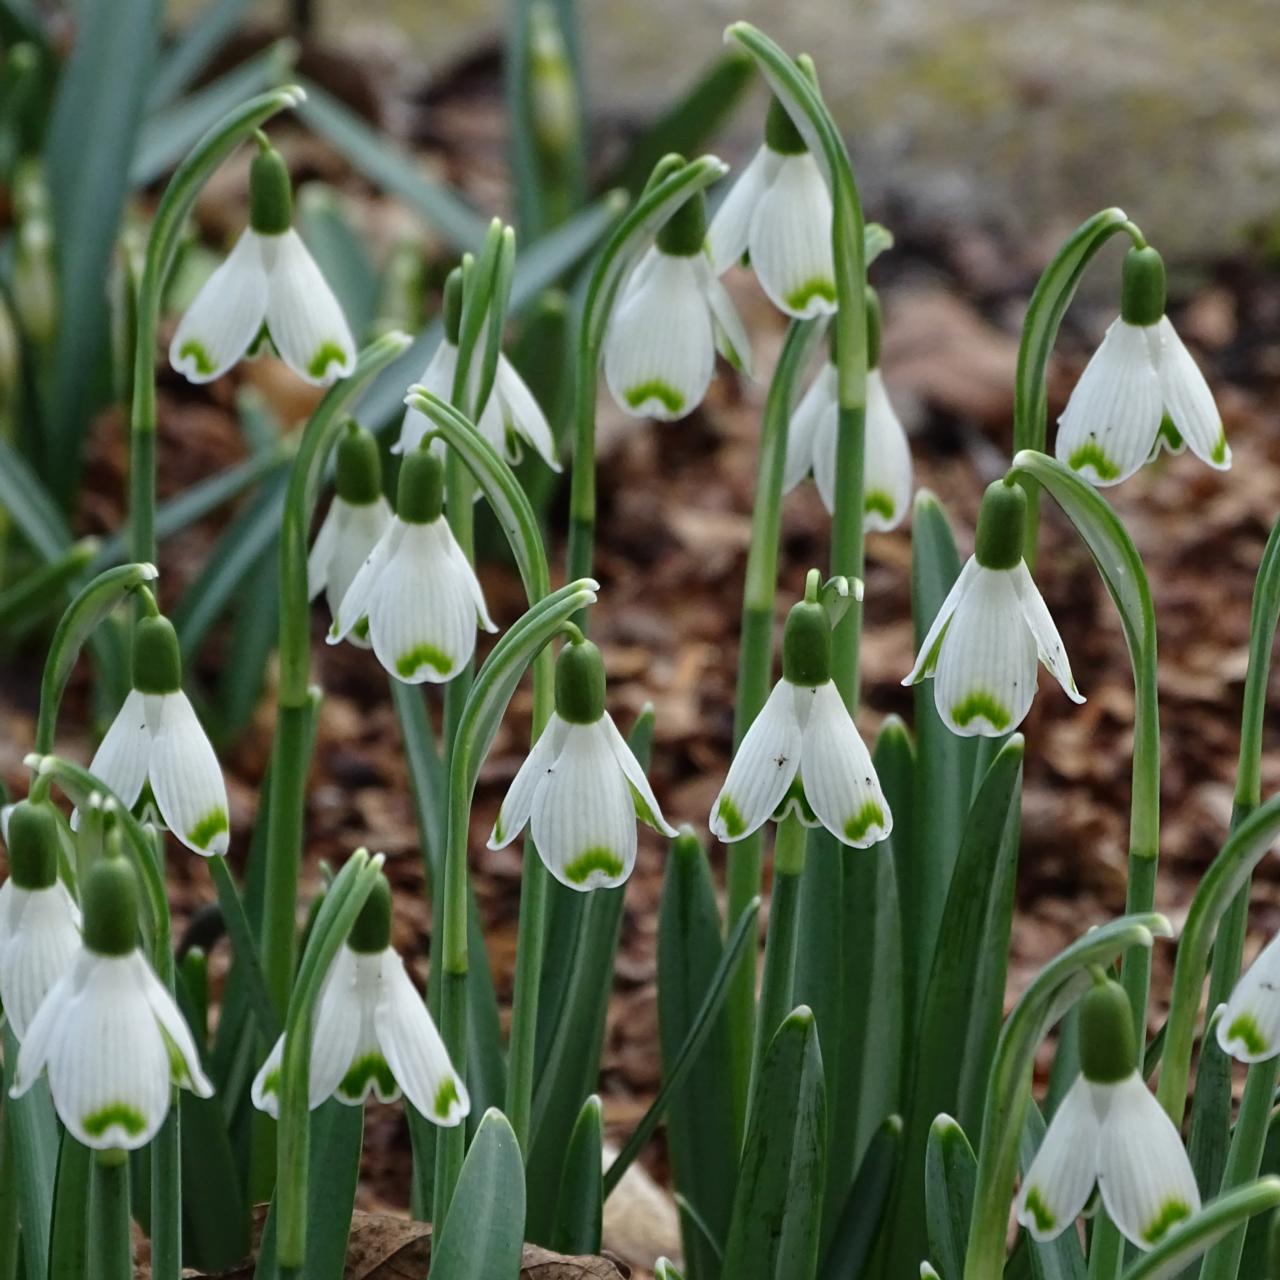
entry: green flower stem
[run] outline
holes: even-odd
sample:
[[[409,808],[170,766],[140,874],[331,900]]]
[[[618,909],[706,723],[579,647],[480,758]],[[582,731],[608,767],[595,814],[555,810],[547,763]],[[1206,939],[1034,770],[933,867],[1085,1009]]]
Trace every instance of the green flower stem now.
[[[131,1230],[129,1163],[124,1152],[100,1152],[93,1163],[93,1189],[90,1201],[92,1208],[91,1218],[96,1221],[97,1231],[90,1232],[95,1236],[93,1251],[97,1259],[99,1280],[132,1280],[133,1270]]]
[[[144,269],[138,293],[130,439],[130,530],[134,560],[153,562],[156,558],[155,513],[155,350],[163,292],[180,242],[183,226],[199,192],[222,161],[261,124],[280,111],[296,106],[305,96],[297,86],[286,86],[255,97],[221,120],[200,141],[174,173],[156,211],[148,241]]]

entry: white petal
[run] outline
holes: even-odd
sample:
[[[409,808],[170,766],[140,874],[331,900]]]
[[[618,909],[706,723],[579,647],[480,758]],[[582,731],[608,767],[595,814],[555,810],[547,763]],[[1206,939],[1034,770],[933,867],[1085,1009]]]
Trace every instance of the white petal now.
[[[1217,1039],[1224,1052],[1242,1062],[1253,1063],[1267,1060],[1280,1050],[1280,934],[1267,944],[1248,971],[1238,981],[1217,1024]]]
[[[1196,455],[1216,469],[1225,470],[1231,466],[1231,452],[1227,444],[1220,415],[1203,374],[1167,317],[1162,317],[1156,328],[1160,342],[1160,354],[1157,367],[1165,408],[1182,438]]]
[[[757,202],[748,235],[751,262],[761,286],[776,306],[791,316],[804,317],[835,313],[836,297],[832,239],[832,204],[830,193],[810,152],[782,157],[773,180]]]
[[[1055,449],[1058,460],[1097,486],[1115,485],[1135,473],[1150,457],[1163,414],[1161,386],[1152,356],[1152,342],[1159,343],[1156,332],[1116,319],[1108,329],[1101,344],[1086,367],[1061,416]]]
[[[960,603],[978,573],[979,567],[975,558],[971,556],[965,564],[944,600],[919,648],[915,664],[908,675],[901,683],[905,686],[914,684],[934,674],[942,642]]]
[[[487,632],[494,633],[498,630],[488,611],[481,584],[472,565],[458,543],[447,521],[441,520],[437,525],[438,532],[458,575],[465,583],[475,609],[477,625]]]
[[[451,402],[458,354],[458,348],[446,339],[442,339],[432,356],[418,382],[423,388],[446,402]],[[407,407],[403,418],[399,437],[391,452],[396,453],[406,453],[416,449],[432,426],[431,420],[423,413],[413,407]]]
[[[328,569],[338,534],[338,527],[342,513],[347,505],[340,497],[335,496],[314,540],[307,562],[308,599],[313,600],[324,588],[328,575]]]
[[[868,752],[834,683],[829,681],[817,688],[802,735],[800,774],[807,801],[818,819],[837,839],[856,848],[866,848],[886,838],[892,830],[892,816]]]
[[[489,849],[497,850],[505,847],[520,834],[529,821],[536,792],[560,752],[568,725],[554,712],[515,776],[502,803],[488,842]]]
[[[1036,643],[1039,659],[1073,701],[1081,705],[1085,700],[1076,687],[1064,645],[1050,613],[1024,561],[1020,561],[1014,572],[1014,583],[1025,620]]]
[[[630,876],[637,850],[636,816],[628,781],[616,762],[601,722],[591,725],[568,725],[562,749],[548,770],[545,782],[535,791],[529,828],[543,861],[555,877],[569,888],[580,890],[618,886]]]
[[[391,508],[385,497],[380,496],[374,503],[351,506],[335,496],[334,507],[341,503],[336,539],[328,562],[326,574],[326,597],[332,618],[336,618],[341,605],[357,575],[390,525],[392,518]],[[369,647],[358,621],[347,636],[349,642],[359,647]]]
[[[255,1108],[278,1119],[284,1039],[282,1034],[276,1041],[256,1075],[251,1086],[251,1100]]]
[[[788,429],[787,451],[783,482],[784,492],[789,492],[812,470],[816,480],[821,470],[824,480],[818,485],[822,497],[830,512],[834,504],[834,461],[838,420],[837,395],[837,370],[830,360],[825,360],[816,377],[793,412]]]
[[[340,602],[338,609],[333,611],[333,621],[326,638],[328,644],[336,644],[347,638],[360,621],[368,615],[371,604],[381,587],[381,579],[387,565],[398,549],[407,526],[397,518],[392,518],[381,536],[356,574]]]
[[[905,430],[890,401],[879,369],[870,369],[867,374],[864,482],[864,531],[887,531],[900,524],[910,503],[912,484],[912,459]]]
[[[716,348],[733,367],[749,378],[754,376],[754,363],[750,337],[727,290],[712,273],[709,261],[704,256],[695,259],[697,269],[712,317]]]
[[[1025,620],[1012,571],[978,568],[970,588],[964,592],[941,644],[936,667],[935,700],[939,714],[952,731],[962,736],[998,736],[1012,731],[1021,723],[1030,707],[1036,687],[1037,667],[1037,645]]]
[[[89,766],[89,772],[108,786],[124,808],[131,809],[140,796],[147,774],[152,746],[152,736],[146,722],[144,695],[133,689],[128,695],[99,746]]]
[[[13,927],[0,946],[0,1000],[15,1036],[21,1043],[40,1005],[58,980],[68,972],[80,946],[78,911],[64,886],[59,882],[46,889],[26,890],[13,885],[11,881],[5,884],[6,908]]]
[[[28,1024],[21,1042],[16,1067],[10,1092],[12,1097],[19,1097],[28,1091],[46,1068],[50,1055],[60,1043],[64,1026],[63,1012],[84,980],[88,960],[82,948],[73,958],[71,966],[54,984]]]
[[[394,961],[394,953],[368,954],[353,952],[358,1029],[355,1045],[346,1071],[335,1092],[335,1098],[348,1105],[361,1105],[372,1093],[384,1104],[399,1098],[400,1089],[379,1041],[376,1025],[376,1011],[383,998],[384,976],[384,957],[389,954]]]
[[[500,354],[498,362],[493,391],[485,413],[495,406],[505,428],[530,445],[552,470],[559,472],[562,468],[556,457],[551,429],[545,414],[525,382],[505,355]]]
[[[217,757],[186,695],[180,691],[170,694],[147,697],[147,717],[153,733],[149,777],[163,821],[187,848],[204,855],[224,855],[229,845],[229,809],[224,779]]]
[[[748,729],[733,759],[724,785],[713,807],[710,819],[710,830],[723,842],[733,842],[751,834],[772,816],[785,796],[799,770],[801,751],[801,727],[797,712],[796,689],[786,679],[778,681],[762,709]]]
[[[1081,1075],[1062,1100],[1044,1136],[1040,1148],[1022,1181],[1016,1204],[1017,1218],[1035,1240],[1042,1242],[1054,1239],[1077,1219],[1085,1208],[1096,1179],[1099,1135],[1099,1127],[1088,1082]]]
[[[1149,1250],[1174,1226],[1201,1208],[1196,1179],[1175,1126],[1136,1073],[1116,1085],[1093,1085],[1096,1107],[1104,1090],[1107,1095],[1102,1121],[1099,1148],[1098,1182],[1104,1206],[1120,1232],[1133,1244]]]
[[[327,386],[340,377],[350,376],[355,366],[355,344],[340,305],[298,233],[291,229],[278,236],[265,238],[263,254],[268,274],[267,327],[275,349],[296,374],[314,385]]]
[[[313,1026],[308,1085],[309,1105],[313,1110],[335,1094],[353,1062],[361,1031],[362,1003],[356,954],[344,943],[339,949],[327,975],[319,997]]]
[[[251,230],[244,231],[228,257],[207,280],[181,320],[171,342],[169,356],[173,368],[194,383],[206,383],[220,376],[243,357],[263,325],[267,309],[268,285],[259,236]]]
[[[708,228],[707,241],[715,274],[719,275],[740,260],[747,249],[749,228],[756,207],[780,161],[780,157],[762,145],[739,176],[716,210]]]
[[[160,981],[140,951],[134,951],[131,956],[137,984],[144,994],[153,1015],[169,1042],[171,1072],[181,1063],[182,1071],[175,1074],[174,1083],[191,1091],[197,1096],[206,1098],[213,1095],[214,1087],[202,1069],[199,1052],[189,1027],[173,997]]]
[[[699,285],[693,258],[657,254],[644,280],[617,306],[606,338],[604,362],[607,384],[620,409],[634,416],[673,421],[691,412],[703,400],[713,372],[715,352],[710,307]]]
[[[633,793],[633,802],[637,817],[656,830],[674,840],[678,833],[665,819],[643,769],[607,711],[599,721],[604,727],[604,733],[617,763],[625,775]]]

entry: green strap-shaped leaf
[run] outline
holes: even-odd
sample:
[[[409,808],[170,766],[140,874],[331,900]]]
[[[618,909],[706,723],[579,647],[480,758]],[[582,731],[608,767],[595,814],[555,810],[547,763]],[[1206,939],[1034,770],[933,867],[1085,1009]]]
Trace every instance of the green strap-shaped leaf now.
[[[940,1114],[930,1126],[926,1148],[924,1181],[929,1258],[943,1277],[962,1277],[977,1172],[977,1161],[967,1137],[958,1123],[948,1115]]]
[[[72,535],[55,500],[48,492],[40,478],[24,457],[9,443],[0,438],[0,505],[35,551],[47,562],[58,560],[72,543]]]
[[[59,1159],[59,1127],[46,1080],[40,1078],[22,1098],[9,1098],[7,1091],[16,1067],[19,1045],[8,1023],[3,1028],[4,1048],[4,1125],[16,1167],[22,1172],[15,1182],[17,1198],[18,1221],[23,1230],[23,1256],[26,1280],[47,1280],[49,1269],[50,1229],[53,1217],[54,1195]]]
[[[891,1115],[884,1120],[869,1141],[858,1167],[857,1174],[847,1195],[819,1274],[824,1277],[861,1277],[884,1222],[885,1212],[901,1152],[902,1126],[899,1116]]]
[[[598,1095],[592,1095],[584,1103],[570,1137],[564,1158],[555,1218],[551,1235],[551,1247],[558,1252],[571,1255],[598,1254],[601,1244],[604,1197],[602,1171],[603,1132],[601,1103]]]

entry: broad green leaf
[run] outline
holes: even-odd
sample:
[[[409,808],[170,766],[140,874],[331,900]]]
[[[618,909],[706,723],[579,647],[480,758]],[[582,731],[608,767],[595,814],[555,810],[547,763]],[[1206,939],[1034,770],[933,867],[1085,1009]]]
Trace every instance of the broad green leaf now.
[[[930,1127],[926,1148],[924,1181],[929,1258],[943,1276],[961,1278],[972,1209],[977,1169],[977,1161],[967,1137],[958,1123],[947,1114],[939,1114]]]
[[[23,1255],[26,1280],[46,1280],[49,1270],[49,1243],[54,1203],[55,1184],[59,1161],[59,1123],[55,1114],[46,1080],[42,1078],[21,1098],[9,1098],[7,1091],[17,1061],[18,1043],[7,1023],[3,1029],[6,1094],[4,1101],[4,1125],[16,1164],[23,1174],[17,1181],[18,1220],[24,1227]]]
[[[1086,1280],[1087,1265],[1078,1235],[1074,1229],[1069,1229],[1049,1243],[1036,1243],[1026,1232],[1021,1233],[1027,1260],[1027,1273],[1031,1280]],[[1028,1107],[1019,1150],[1019,1168],[1025,1174],[1038,1150],[1046,1130],[1046,1121],[1033,1101]]]
[[[888,1201],[901,1151],[901,1122],[898,1116],[889,1116],[881,1124],[868,1143],[836,1224],[832,1241],[824,1257],[820,1275],[824,1277],[858,1277],[862,1275],[884,1222]]]
[[[0,505],[34,550],[47,562],[58,561],[72,544],[72,535],[56,502],[25,458],[10,444],[0,438]]]
[[[571,1134],[565,1153],[550,1247],[559,1252],[571,1255],[598,1254],[601,1244],[604,1196],[602,1173],[603,1132],[601,1103],[598,1096],[592,1094],[583,1105]]]
[[[1211,1200],[1218,1192],[1226,1163],[1231,1130],[1232,1070],[1233,1060],[1223,1052],[1215,1033],[1217,1011],[1210,1006],[1211,1011],[1201,1038],[1194,1085],[1190,1127],[1187,1140],[1187,1150],[1204,1201]]]
[[[58,1152],[56,1186],[49,1232],[47,1280],[82,1280],[88,1274],[90,1229],[90,1185],[94,1163],[93,1152],[65,1133]],[[33,1246],[38,1249],[40,1243],[24,1239],[24,1249]],[[34,1273],[28,1260],[28,1275],[34,1278]]]

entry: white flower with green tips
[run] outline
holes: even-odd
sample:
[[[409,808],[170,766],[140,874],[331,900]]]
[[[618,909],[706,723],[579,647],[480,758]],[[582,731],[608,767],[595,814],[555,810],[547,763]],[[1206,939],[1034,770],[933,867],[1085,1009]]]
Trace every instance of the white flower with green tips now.
[[[1124,260],[1121,316],[1112,323],[1074,390],[1060,419],[1055,453],[1062,463],[1097,486],[1115,485],[1137,472],[1163,445],[1177,452],[1187,445],[1202,461],[1221,471],[1230,468],[1231,458],[1220,415],[1205,378],[1165,314],[1165,275],[1162,260],[1153,248],[1131,249]]]
[[[1021,487],[998,480],[988,488],[980,511],[975,550],[944,601],[920,647],[915,666],[902,683],[907,686],[933,676],[937,711],[952,732],[962,736],[1000,736],[1014,731],[1030,709],[1037,683],[1037,660],[1045,665],[1074,703],[1086,701],[1076,687],[1061,637],[1021,555],[1026,501]]]
[[[387,1104],[403,1094],[418,1112],[437,1125],[451,1128],[461,1122],[471,1110],[468,1095],[424,1002],[390,942],[391,894],[385,877],[380,877],[349,937],[339,949],[324,980],[314,1014],[309,1073],[309,1106],[314,1109],[333,1097],[345,1105],[360,1106],[370,1095]],[[278,1117],[284,1041],[280,1036],[252,1084],[251,1095],[255,1107]]]
[[[356,352],[351,332],[339,303],[292,224],[292,198],[287,168],[279,152],[263,144],[252,164],[250,188],[250,223],[225,261],[210,276],[181,320],[170,345],[170,363],[192,383],[206,383],[222,375],[248,353],[256,353],[266,338],[296,375],[317,386],[326,386],[354,371]]]
[[[137,910],[132,870],[122,858],[108,857],[95,865],[82,886],[84,941],[64,975],[53,985],[29,1024],[19,1052],[12,1096],[21,1097],[46,1071],[54,1108],[70,1134],[82,1144],[97,1150],[142,1148],[154,1138],[168,1114],[174,1084],[202,1097],[211,1097],[214,1088],[203,1071],[194,1039],[174,1001],[136,946]]]
[[[404,683],[443,683],[455,677],[470,660],[475,650],[477,624],[489,632],[497,629],[490,618],[479,581],[443,515],[443,465],[429,449],[419,448],[402,462],[398,488],[398,510],[342,598],[326,640],[335,645],[353,633],[365,618],[373,652],[387,672]]]
[[[749,836],[770,819],[780,822],[792,810],[806,826],[822,826],[845,845],[863,849],[884,840],[892,831],[892,815],[868,751],[830,674],[831,632],[825,610],[815,597],[816,573],[806,599],[793,607],[787,619],[783,648],[783,674],[743,738],[710,815],[710,829],[722,842],[733,842]]]
[[[1084,1210],[1096,1184],[1106,1212],[1124,1237],[1140,1249],[1151,1249],[1200,1208],[1198,1185],[1177,1129],[1146,1086],[1136,1068],[1137,1056],[1129,1000],[1116,982],[1096,984],[1081,1004],[1081,1073],[1056,1110],[1040,1148],[1025,1175],[1016,1202],[1017,1217],[1037,1242],[1051,1241],[1073,1224]]]
[[[804,318],[836,312],[836,293],[832,237],[833,201],[822,172],[783,106],[774,98],[768,112],[764,142],[715,213],[708,234],[713,267],[718,276],[746,255],[763,289],[774,304],[789,315]]]
[[[1217,1039],[1223,1051],[1239,1061],[1250,1064],[1268,1060],[1280,1051],[1280,935],[1276,935],[1260,953],[1250,968],[1238,981],[1217,1022]]]
[[[664,817],[642,768],[604,707],[605,679],[602,659],[596,646],[579,638],[565,645],[558,658],[556,676],[556,709],[513,781],[503,801],[487,846],[495,850],[505,847],[528,826],[539,855],[558,881],[575,890],[616,887],[631,875],[637,852],[637,818],[671,839],[677,834]]]

